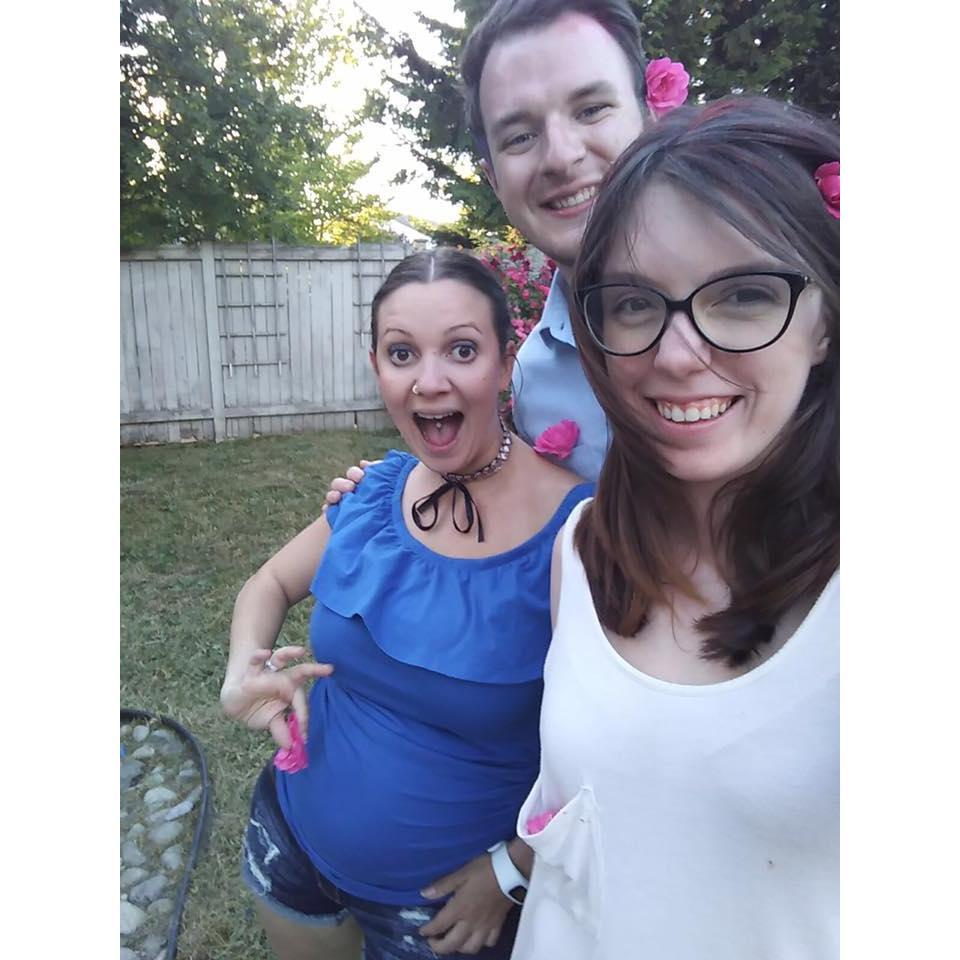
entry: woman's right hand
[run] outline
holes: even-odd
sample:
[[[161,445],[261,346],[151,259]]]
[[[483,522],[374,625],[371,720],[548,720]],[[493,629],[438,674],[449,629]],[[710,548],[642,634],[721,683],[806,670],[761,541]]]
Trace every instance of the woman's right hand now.
[[[290,748],[291,740],[285,719],[285,712],[291,708],[295,711],[304,741],[307,737],[308,707],[303,685],[307,679],[329,676],[335,670],[331,664],[307,663],[290,665],[305,654],[305,647],[291,645],[270,650],[261,648],[251,656],[244,674],[236,681],[222,688],[220,699],[225,714],[254,730],[267,730],[280,748]],[[279,669],[273,671],[264,666],[268,660]]]
[[[354,492],[357,486],[363,479],[365,469],[382,461],[370,461],[362,459],[359,466],[351,466],[346,472],[346,476],[334,478],[325,497],[325,505],[332,506],[340,502],[343,494]]]

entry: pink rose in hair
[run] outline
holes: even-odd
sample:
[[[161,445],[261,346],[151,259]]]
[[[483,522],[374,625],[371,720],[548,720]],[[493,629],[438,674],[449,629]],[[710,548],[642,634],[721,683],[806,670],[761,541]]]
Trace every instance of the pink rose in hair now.
[[[287,726],[292,742],[290,748],[281,748],[276,752],[273,763],[278,770],[290,773],[295,773],[305,768],[308,763],[305,743],[301,734],[299,724],[295,712],[291,710],[287,717]]]
[[[578,441],[580,432],[578,424],[572,420],[562,420],[543,431],[537,439],[534,445],[534,450],[538,453],[552,456],[560,460],[567,459]]]
[[[828,211],[836,219],[840,219],[840,164],[838,160],[820,165],[813,174]]]
[[[658,118],[684,103],[687,99],[690,77],[680,62],[676,62],[667,57],[652,60],[648,65],[645,73],[646,93],[646,104],[653,116]]]
[[[558,811],[546,811],[529,818],[526,825],[527,834],[532,835],[541,832],[553,819]]]

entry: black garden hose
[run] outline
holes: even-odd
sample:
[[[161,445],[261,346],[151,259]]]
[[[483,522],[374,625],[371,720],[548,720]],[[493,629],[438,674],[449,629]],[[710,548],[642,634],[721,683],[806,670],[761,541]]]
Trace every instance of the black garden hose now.
[[[157,720],[162,724],[173,729],[189,746],[193,752],[198,763],[201,777],[202,793],[197,821],[194,830],[193,841],[185,863],[168,928],[164,960],[175,960],[180,923],[185,903],[190,878],[198,857],[201,846],[206,838],[210,807],[210,796],[208,772],[204,755],[199,743],[187,729],[176,721],[166,716],[159,716],[144,710],[120,708],[120,722],[139,720]]]

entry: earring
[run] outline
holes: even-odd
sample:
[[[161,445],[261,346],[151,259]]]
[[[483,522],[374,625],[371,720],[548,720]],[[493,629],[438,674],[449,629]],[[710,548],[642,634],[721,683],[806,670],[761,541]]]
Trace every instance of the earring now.
[[[412,394],[419,396],[420,393],[419,388],[418,381],[415,381],[412,388]]]

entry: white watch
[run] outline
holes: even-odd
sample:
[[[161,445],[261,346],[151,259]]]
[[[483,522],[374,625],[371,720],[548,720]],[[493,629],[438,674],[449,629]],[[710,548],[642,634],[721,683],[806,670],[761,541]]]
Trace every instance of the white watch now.
[[[506,841],[500,841],[488,850],[491,856],[491,862],[498,885],[504,895],[514,903],[522,905],[528,886],[528,881],[515,865],[509,855]]]

